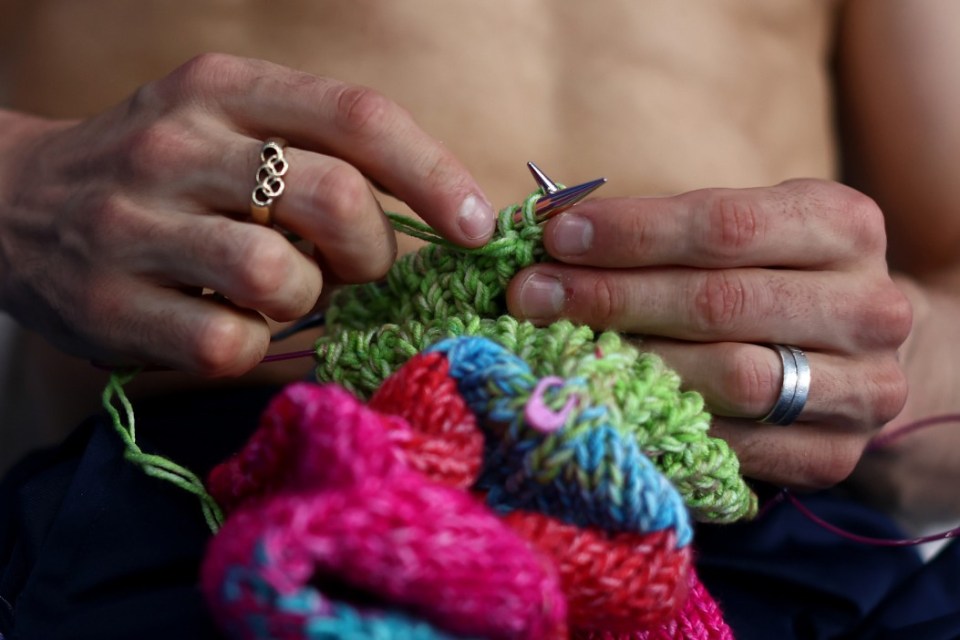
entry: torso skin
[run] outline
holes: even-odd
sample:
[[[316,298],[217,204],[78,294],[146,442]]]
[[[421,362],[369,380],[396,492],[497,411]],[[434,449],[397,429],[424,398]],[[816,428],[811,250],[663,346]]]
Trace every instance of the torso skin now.
[[[6,34],[0,41],[0,93],[9,108],[57,118],[79,118],[99,112],[201,52],[216,51],[261,58],[318,74],[374,87],[408,109],[424,129],[446,143],[468,167],[497,207],[515,202],[534,189],[523,163],[534,159],[555,179],[569,183],[606,176],[605,196],[669,194],[707,186],[739,187],[769,185],[791,177],[836,178],[838,165],[830,87],[830,45],[837,10],[833,2],[813,0],[731,0],[723,2],[526,0],[496,3],[459,0],[359,1],[283,0],[268,3],[220,0],[188,2],[97,0],[0,0]],[[33,434],[69,427],[97,407],[104,377],[84,362],[63,357],[36,337],[27,337],[16,367],[23,367]],[[308,363],[262,367],[245,378],[245,382],[302,376]],[[156,374],[152,382],[168,388],[186,384],[173,374]]]

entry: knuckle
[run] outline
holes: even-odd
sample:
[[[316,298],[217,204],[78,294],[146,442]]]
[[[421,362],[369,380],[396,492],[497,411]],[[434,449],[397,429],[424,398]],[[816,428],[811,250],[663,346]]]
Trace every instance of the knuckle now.
[[[733,331],[736,320],[742,316],[746,303],[746,288],[740,277],[727,270],[706,271],[701,275],[696,276],[700,281],[694,296],[694,314],[693,325],[702,335],[714,338],[726,335]]]
[[[130,212],[130,203],[124,196],[117,194],[110,194],[103,198],[101,202],[95,208],[92,214],[88,219],[90,229],[95,232],[100,229],[106,229],[115,228],[124,223]]]
[[[165,179],[176,167],[182,167],[188,156],[189,149],[186,135],[179,127],[167,122],[157,121],[131,134],[126,141],[125,172],[130,179],[151,180]]]
[[[845,231],[853,246],[862,252],[872,255],[882,255],[886,250],[886,236],[884,216],[880,208],[872,198],[858,191],[848,188],[844,188],[845,196],[842,200],[841,209],[839,218],[845,223]]]
[[[135,90],[129,99],[128,104],[128,110],[130,114],[162,112],[166,110],[167,104],[169,81],[157,81],[142,85]]]
[[[166,111],[183,102],[197,100],[203,96],[218,92],[230,86],[236,86],[235,79],[242,66],[240,59],[230,55],[218,53],[202,53],[185,62],[168,75],[153,83],[146,85],[135,94],[133,106],[152,108],[159,111]]]
[[[589,324],[602,328],[608,328],[612,329],[617,327],[626,302],[624,293],[609,279],[601,275],[592,278],[587,284],[589,304],[581,306],[588,309],[590,318]]]
[[[370,238],[371,247],[368,253],[368,258],[362,266],[362,270],[358,275],[363,280],[376,280],[385,276],[396,261],[397,251],[396,244],[390,241],[386,234],[380,234]]]
[[[169,77],[179,87],[189,93],[194,93],[212,86],[219,86],[226,75],[228,77],[239,64],[239,59],[226,54],[216,53],[202,53],[190,59],[173,72]]]
[[[363,175],[347,163],[334,163],[322,174],[318,177],[311,192],[312,203],[317,209],[325,212],[337,225],[350,224],[355,218],[357,212],[363,208],[369,196],[369,188]]]
[[[131,235],[141,231],[136,208],[128,198],[118,193],[114,193],[105,196],[93,205],[89,215],[75,217],[73,233],[63,237],[64,249],[76,251],[88,256],[98,256],[102,262],[105,256],[114,255],[129,242]]]
[[[394,107],[392,102],[381,94],[367,87],[356,85],[343,85],[336,96],[336,125],[345,132],[354,135],[376,135],[383,130]]]
[[[832,487],[846,480],[854,470],[862,454],[863,446],[857,446],[851,443],[844,442],[830,444],[819,456],[823,458],[812,466],[807,477],[807,487],[814,489],[824,489]]]
[[[817,179],[795,179],[786,181],[780,185],[792,201],[805,203],[806,208],[813,208],[820,211],[830,212],[832,225],[837,236],[844,239],[857,255],[882,255],[886,248],[886,236],[884,216],[878,204],[864,193],[845,185],[830,181]]]
[[[868,441],[863,434],[848,434],[840,437],[825,433],[820,436],[818,445],[806,450],[806,455],[801,458],[801,466],[797,484],[801,488],[813,490],[827,489],[844,481],[852,474],[860,459]]]
[[[860,303],[849,308],[855,333],[854,340],[857,345],[864,348],[874,348],[878,347],[897,348],[907,339],[913,324],[913,310],[907,296],[889,280],[876,287],[865,287],[860,297]]]
[[[888,330],[889,343],[898,347],[906,341],[913,327],[913,308],[907,296],[900,290],[891,284],[885,297],[885,301],[882,307],[884,311],[884,317],[881,322]]]
[[[827,180],[806,178],[791,178],[781,182],[776,187],[781,193],[786,211],[795,211],[795,205],[812,206],[818,208],[826,208],[837,199],[836,191],[854,191],[848,187]]]
[[[256,301],[272,299],[285,289],[286,280],[293,267],[290,245],[279,237],[258,234],[256,243],[251,246],[249,252],[245,252],[240,274],[240,284],[250,297]]]
[[[247,343],[250,338],[243,321],[229,313],[217,313],[206,319],[194,334],[193,364],[197,373],[210,377],[221,377],[238,374],[249,368],[250,364],[244,360],[244,353],[248,351]]]
[[[322,234],[326,241],[318,244],[323,250],[326,259],[335,258],[328,265],[344,280],[350,282],[363,282],[383,276],[393,264],[397,251],[396,243],[388,227],[384,224],[381,211],[365,177],[351,165],[343,162],[332,163],[323,173],[317,175],[307,195],[311,206],[322,213],[323,227],[314,229],[313,233]]]
[[[714,259],[723,261],[735,259],[755,243],[762,233],[763,217],[753,202],[738,192],[718,189],[706,191],[707,226],[706,224],[703,250]]]
[[[625,242],[629,248],[629,255],[644,255],[650,252],[654,249],[654,245],[658,240],[652,232],[649,223],[644,220],[643,216],[637,215],[629,215],[622,220],[623,226],[623,235],[625,238]]]
[[[895,360],[891,359],[888,363],[875,369],[873,384],[873,397],[868,404],[873,413],[870,417],[872,425],[880,426],[895,418],[902,410],[906,402],[908,391],[908,381],[905,373]]]
[[[739,349],[729,359],[728,370],[723,378],[726,387],[724,393],[748,415],[762,416],[769,411],[779,391],[782,375],[776,359],[756,357],[746,350]]]

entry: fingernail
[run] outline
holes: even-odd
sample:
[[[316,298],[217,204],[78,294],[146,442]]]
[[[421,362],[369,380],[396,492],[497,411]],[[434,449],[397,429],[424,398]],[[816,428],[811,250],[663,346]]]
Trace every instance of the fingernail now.
[[[568,213],[560,217],[553,226],[553,243],[555,251],[561,255],[573,256],[582,254],[591,248],[593,237],[593,226],[590,220],[579,215]]]
[[[519,304],[522,315],[528,320],[549,320],[554,318],[561,312],[565,297],[563,286],[558,278],[538,273],[534,273],[528,277],[521,287],[519,295]]]
[[[491,205],[474,194],[470,194],[463,200],[457,213],[458,223],[461,230],[470,240],[484,239],[492,234],[495,224],[495,214]]]

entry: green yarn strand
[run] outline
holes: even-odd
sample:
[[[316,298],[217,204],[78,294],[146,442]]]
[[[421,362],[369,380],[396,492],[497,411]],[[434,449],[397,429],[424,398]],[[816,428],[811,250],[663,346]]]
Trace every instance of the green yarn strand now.
[[[206,490],[198,476],[180,465],[162,456],[143,452],[136,441],[135,418],[132,405],[124,390],[124,386],[136,376],[137,371],[113,371],[102,395],[102,406],[110,417],[113,427],[123,441],[125,450],[124,457],[139,468],[147,475],[167,482],[198,497],[206,523],[214,534],[218,531],[223,522],[223,513],[213,498]]]

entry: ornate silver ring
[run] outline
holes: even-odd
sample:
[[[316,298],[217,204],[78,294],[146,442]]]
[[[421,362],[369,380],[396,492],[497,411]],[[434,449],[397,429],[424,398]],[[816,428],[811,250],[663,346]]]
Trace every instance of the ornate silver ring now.
[[[260,163],[255,176],[256,184],[252,192],[250,210],[251,218],[255,223],[267,226],[272,225],[272,207],[276,199],[284,192],[285,184],[283,177],[289,169],[289,164],[283,153],[287,143],[283,138],[271,137],[262,144],[260,155]]]

